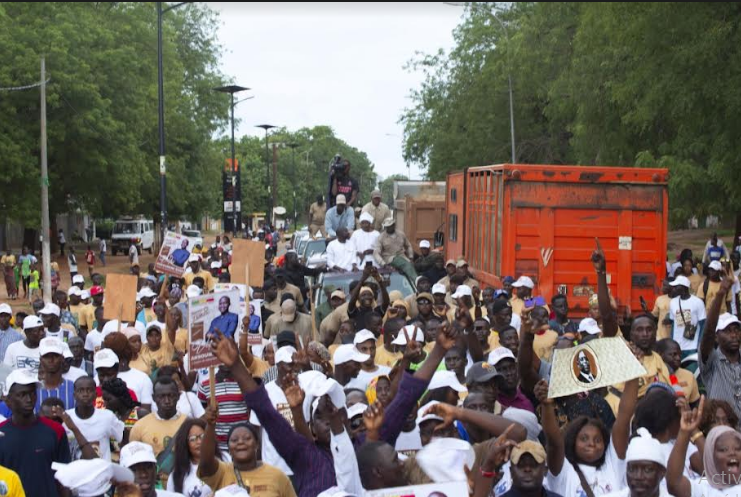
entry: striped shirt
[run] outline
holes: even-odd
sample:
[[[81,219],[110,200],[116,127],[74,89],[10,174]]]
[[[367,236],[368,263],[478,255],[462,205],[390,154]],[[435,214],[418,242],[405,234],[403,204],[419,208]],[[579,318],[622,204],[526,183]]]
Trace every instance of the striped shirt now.
[[[706,361],[703,360],[701,352],[697,354],[701,373],[701,377],[706,388],[707,398],[727,401],[731,405],[738,416],[741,416],[741,363],[732,363],[728,359],[717,347],[710,354]]]
[[[221,450],[227,453],[228,449],[227,437],[230,430],[235,425],[249,421],[250,413],[243,399],[242,393],[238,385],[235,381],[228,379],[221,381],[217,379],[215,390],[215,395],[219,408],[219,412],[215,429],[218,443]],[[203,380],[198,384],[198,397],[201,402],[207,405],[210,394],[210,389],[208,373],[206,373]]]
[[[60,324],[67,324],[73,326],[79,335],[79,328],[78,321],[70,311],[66,310],[62,310],[60,314]]]
[[[58,387],[50,389],[44,388],[43,384],[39,384],[37,391],[37,398],[35,410],[39,413],[43,401],[51,397],[58,398],[64,403],[65,410],[73,409],[76,407],[74,395],[74,382],[63,379],[61,383]]]
[[[7,330],[0,330],[0,362],[4,361],[5,354],[9,345],[17,341],[21,341],[25,338],[20,333],[10,326]]]

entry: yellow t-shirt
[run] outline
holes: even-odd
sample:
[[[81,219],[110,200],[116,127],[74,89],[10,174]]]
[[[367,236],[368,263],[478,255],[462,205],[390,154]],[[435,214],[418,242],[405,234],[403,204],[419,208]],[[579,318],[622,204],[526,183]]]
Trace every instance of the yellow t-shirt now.
[[[146,374],[147,376],[151,375],[151,368],[149,364],[143,359],[141,353],[137,358],[129,363],[130,368],[138,370]]]
[[[271,368],[268,362],[261,359],[253,356],[253,361],[248,369],[251,374],[254,378],[261,378],[264,374],[266,372]]]
[[[0,494],[4,497],[25,497],[25,492],[19,477],[17,473],[10,469],[2,466],[0,466],[0,489],[4,489],[5,493]]]
[[[188,333],[187,329],[183,328],[179,328],[176,332],[175,337],[175,343],[173,344],[170,343],[169,335],[165,329],[162,334],[162,346],[166,345],[182,353],[186,353],[188,345],[189,340]]]
[[[668,295],[661,295],[656,299],[652,314],[658,319],[657,338],[659,340],[672,337],[672,324],[667,325],[662,324],[669,312],[669,308],[671,299]]]
[[[680,368],[675,372],[679,385],[683,391],[686,399],[691,403],[693,403],[700,399],[700,395],[699,388],[695,377],[690,371],[682,368]]]
[[[708,313],[716,296],[720,289],[721,282],[708,281],[707,296],[704,291],[704,285],[700,285],[697,291],[697,297],[705,301],[706,311]],[[726,300],[721,305],[720,314],[727,313],[730,308],[730,304],[732,297],[732,293],[729,292]]]
[[[286,283],[286,287],[283,289],[278,289],[277,296],[277,301],[280,302],[284,293],[288,293],[292,295],[297,304],[298,308],[299,307],[303,306],[304,302],[303,297],[299,288],[289,283]]]
[[[659,354],[653,351],[652,354],[644,357],[642,363],[648,374],[639,378],[639,384],[638,399],[643,396],[650,385],[656,381],[662,382],[671,385],[670,374],[668,368]],[[611,391],[604,397],[612,409],[616,416],[619,404],[620,398]],[[624,382],[610,387],[610,390],[616,390],[623,393],[624,387]]]
[[[197,273],[192,273],[192,272],[184,274],[185,284],[186,288],[193,284],[193,279],[197,277],[203,278],[204,284],[203,293],[209,293],[214,287],[214,282],[211,274],[208,272],[202,269]]]
[[[446,316],[449,322],[451,323],[455,321],[455,315],[458,309],[455,305],[451,307]],[[475,306],[469,309],[470,314],[472,319],[475,320],[476,318],[475,316],[476,310]],[[482,318],[487,316],[487,310],[483,305],[481,308],[481,314]]]
[[[0,259],[0,264],[13,266],[16,264],[16,260],[15,256],[11,254],[12,255],[3,255]]]
[[[541,334],[537,334],[534,336],[533,349],[540,359],[550,362],[553,350],[558,340],[558,333],[549,329]]]
[[[250,495],[256,497],[295,497],[296,494],[290,480],[282,471],[268,464],[262,463],[254,470],[240,472],[243,483],[250,488]],[[234,467],[232,463],[217,461],[218,469],[213,475],[206,477],[202,476],[199,468],[197,476],[215,492],[226,487],[237,483]]]
[[[74,305],[69,304],[69,311],[77,321],[79,327],[86,326],[89,331],[93,330],[92,329],[85,320],[86,319],[86,315],[84,311],[85,305],[82,304]]]
[[[173,418],[169,420],[163,420],[158,418],[156,414],[151,413],[136,422],[131,431],[129,440],[142,442],[152,446],[155,456],[159,455],[167,446],[171,438],[174,437],[177,431],[187,418],[183,415],[179,413]]]
[[[398,361],[403,358],[403,353],[399,352],[394,353],[387,351],[385,347],[382,345],[377,348],[375,358],[375,364],[392,368],[396,363]]]
[[[689,278],[690,284],[690,291],[691,295],[697,295],[698,290],[703,283],[705,278],[702,275],[693,273]]]
[[[148,345],[144,345],[141,350],[139,357],[150,369],[156,369],[168,365],[172,365],[174,350],[168,341],[166,345],[164,338],[159,349],[155,351],[150,350]]]

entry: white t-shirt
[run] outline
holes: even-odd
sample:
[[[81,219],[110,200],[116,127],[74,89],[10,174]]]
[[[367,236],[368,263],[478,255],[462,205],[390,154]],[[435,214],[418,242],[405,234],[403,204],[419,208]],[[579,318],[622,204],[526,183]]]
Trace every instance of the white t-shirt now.
[[[334,240],[328,244],[326,251],[327,259],[327,268],[332,269],[335,267],[348,271],[352,271],[353,265],[357,259],[354,249],[354,245],[349,241],[340,244],[339,240]]]
[[[631,493],[629,487],[626,486],[625,488],[619,491],[608,494],[604,497],[630,497]],[[667,480],[663,479],[659,491],[659,497],[672,497],[668,492],[666,488],[666,481]]]
[[[77,263],[76,256],[72,254],[69,254],[68,257],[69,269],[71,273],[75,273],[78,271],[78,267]]]
[[[395,446],[395,450],[398,452],[417,451],[422,449],[421,439],[420,438],[419,427],[415,426],[413,430],[409,432],[402,431],[397,438]]]
[[[387,366],[377,365],[377,371],[373,372],[368,372],[361,370],[358,375],[353,381],[356,384],[362,385],[359,388],[363,390],[366,390],[369,383],[376,377],[389,374],[391,369]]]
[[[706,310],[705,305],[702,300],[694,296],[690,296],[688,300],[682,300],[680,305],[680,298],[676,297],[671,300],[669,312],[666,316],[673,321],[673,339],[679,344],[682,351],[689,350],[697,350],[700,333],[697,331],[693,340],[684,339],[685,323],[689,324],[696,325],[701,321],[706,319]],[[680,306],[681,304],[682,313],[680,313]]]
[[[626,469],[625,461],[619,459],[611,442],[606,450],[605,462],[598,468],[591,466],[579,464],[581,471],[596,497],[612,493],[623,489],[626,485],[625,475]],[[560,474],[555,477],[549,470],[546,480],[549,488],[557,492],[564,497],[586,497],[578,475],[572,464],[565,458]]]
[[[70,381],[74,383],[78,378],[88,376],[88,374],[83,370],[77,367],[71,366],[69,371],[63,374],[63,378]]]
[[[367,250],[374,249],[376,241],[381,234],[377,231],[372,231],[368,233],[364,232],[361,228],[353,232],[349,243],[352,243],[353,247],[355,253],[361,253]],[[364,256],[362,259],[356,257],[359,269],[362,269],[365,265],[367,261],[371,261],[374,266],[378,266],[372,254]]]
[[[156,496],[159,497],[185,497],[183,494],[170,491],[168,491],[160,489],[156,490]]]
[[[213,490],[207,485],[200,480],[197,476],[197,472],[198,464],[191,464],[190,472],[187,474],[183,480],[183,495],[186,497],[211,497],[213,494]],[[167,488],[168,491],[174,492],[174,479],[172,476],[168,479]]]
[[[138,370],[132,368],[128,371],[124,372],[119,372],[117,376],[125,382],[128,388],[132,390],[136,394],[138,401],[142,404],[154,405],[153,398],[153,384],[149,377],[144,373]]]
[[[691,497],[734,497],[741,494],[741,484],[723,489],[716,489],[712,487],[707,479],[700,480],[690,480],[691,490]],[[720,476],[716,474],[716,479],[720,479]],[[707,478],[713,478],[709,474]]]
[[[107,461],[111,461],[110,440],[115,439],[118,443],[122,442],[125,427],[123,422],[119,420],[113,412],[106,409],[95,409],[92,416],[87,419],[82,419],[76,414],[75,409],[71,409],[66,411],[74,422],[86,439],[95,450],[99,458]],[[73,458],[76,460],[81,458],[82,454],[78,451]]]
[[[76,336],[71,330],[67,329],[61,329],[55,332],[52,332],[48,330],[45,331],[45,338],[56,338],[66,343],[70,337]],[[68,338],[65,341],[65,332]]]
[[[8,346],[4,359],[4,363],[15,369],[29,369],[35,372],[38,372],[40,361],[40,350],[39,346],[34,349],[29,348],[24,345],[24,341],[17,341]]]
[[[515,328],[519,335],[521,327],[522,320],[521,322],[521,317],[517,314],[513,313],[510,325],[514,328]]]
[[[128,253],[132,263],[134,263],[138,264],[139,262],[138,252],[137,248],[133,245],[131,245]]]
[[[179,399],[176,405],[177,412],[178,412],[189,418],[199,418],[205,414],[205,410],[202,405],[196,394],[192,392],[181,392]],[[158,410],[157,405],[153,402],[151,411],[157,414]]]
[[[94,328],[93,330],[89,331],[86,337],[84,348],[85,350],[93,353],[94,354],[102,348],[102,344],[104,339],[103,333]]]
[[[278,453],[269,438],[266,431],[262,428],[262,460],[266,463],[276,467],[289,476],[293,475],[292,471],[285,461]],[[290,407],[282,390],[278,385],[276,381],[264,385],[273,406],[285,417],[290,416],[289,422],[293,425]],[[253,411],[250,416],[250,422],[259,426],[259,420]]]

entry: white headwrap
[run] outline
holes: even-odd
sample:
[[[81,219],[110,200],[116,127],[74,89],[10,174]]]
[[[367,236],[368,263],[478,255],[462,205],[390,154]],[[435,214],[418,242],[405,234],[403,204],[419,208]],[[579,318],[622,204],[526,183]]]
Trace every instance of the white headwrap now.
[[[667,462],[660,442],[651,436],[650,432],[645,428],[639,428],[637,431],[637,436],[631,439],[626,454],[626,463],[637,461],[649,461],[654,462],[666,468]]]

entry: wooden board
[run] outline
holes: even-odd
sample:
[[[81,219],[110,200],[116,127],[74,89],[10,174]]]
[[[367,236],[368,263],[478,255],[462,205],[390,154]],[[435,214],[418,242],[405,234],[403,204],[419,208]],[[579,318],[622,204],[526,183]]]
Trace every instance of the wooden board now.
[[[238,283],[247,284],[250,286],[261,287],[264,282],[265,254],[265,244],[260,242],[254,242],[249,240],[237,239],[232,240],[233,245],[232,262],[230,269],[231,279],[231,283]]]
[[[110,274],[106,276],[105,300],[104,307],[104,318],[108,320],[119,320],[132,323],[136,320],[136,299],[138,278],[134,275],[116,274]]]

